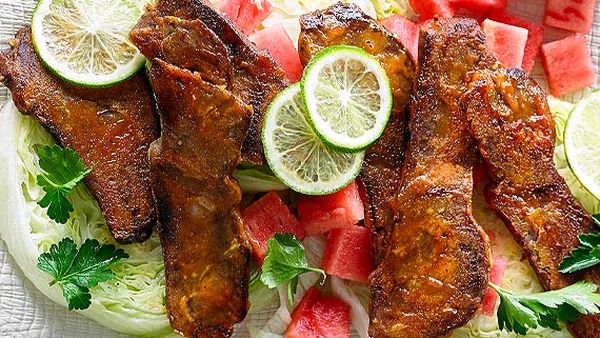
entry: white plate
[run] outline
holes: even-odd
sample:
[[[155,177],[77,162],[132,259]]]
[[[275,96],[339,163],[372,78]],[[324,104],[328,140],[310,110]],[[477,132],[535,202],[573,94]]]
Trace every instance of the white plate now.
[[[76,313],[71,313],[61,306],[56,304],[42,294],[28,281],[24,277],[6,250],[4,243],[0,239],[0,337],[47,337],[51,338],[66,337],[124,337]],[[17,30],[29,23],[31,15],[36,4],[36,0],[0,0],[0,43],[3,50],[8,48],[7,42],[13,37]],[[509,12],[536,22],[542,22],[544,0],[509,0]],[[600,69],[600,0],[596,6],[596,19],[588,39],[596,69]],[[552,41],[568,35],[570,33],[550,28],[546,28],[545,41]],[[546,87],[542,68],[538,59],[533,75],[542,86]],[[0,86],[0,104],[7,99],[7,89]],[[570,100],[576,100],[585,95],[586,90],[564,98]]]

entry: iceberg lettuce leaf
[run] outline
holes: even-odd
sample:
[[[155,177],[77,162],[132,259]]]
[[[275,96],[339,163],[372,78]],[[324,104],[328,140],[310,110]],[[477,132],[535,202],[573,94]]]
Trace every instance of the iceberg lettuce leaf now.
[[[116,243],[109,232],[98,204],[83,184],[73,190],[69,197],[75,207],[72,216],[65,225],[53,221],[37,203],[44,195],[44,191],[35,182],[39,174],[38,161],[34,146],[38,144],[54,144],[52,137],[33,118],[21,115],[10,100],[2,108],[0,114],[0,166],[0,193],[5,196],[0,213],[0,229],[0,233],[13,257],[28,279],[43,293],[55,302],[67,306],[59,288],[49,286],[50,276],[36,268],[38,257],[52,245],[67,237],[72,238],[77,245],[81,245],[88,238],[96,239],[102,244],[111,244],[126,251],[129,256],[113,268],[115,278],[91,289],[91,306],[80,313],[116,331],[137,336],[160,336],[172,334],[164,303],[164,268],[159,240],[156,233],[145,243],[123,246]]]
[[[273,175],[268,168],[260,167],[250,167],[246,168],[242,167],[234,171],[233,175],[238,181],[243,192],[248,193],[257,193],[273,191],[282,191],[290,189]]]

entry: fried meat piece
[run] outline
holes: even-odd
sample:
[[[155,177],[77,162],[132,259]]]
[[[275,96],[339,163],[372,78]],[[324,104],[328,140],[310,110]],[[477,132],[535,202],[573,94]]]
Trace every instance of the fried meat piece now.
[[[204,71],[204,79],[214,84],[225,84],[232,93],[254,109],[250,127],[242,151],[243,160],[255,164],[265,164],[261,138],[263,113],[278,93],[289,84],[281,67],[264,51],[260,50],[235,28],[235,25],[201,0],[158,0],[155,5],[151,5],[138,24],[131,32],[131,39],[150,61],[161,53],[161,45],[164,45],[163,39],[168,35],[174,39],[183,38],[194,41],[189,50],[176,53],[181,58],[182,66],[199,69],[204,66],[216,73],[209,79],[209,71]],[[170,18],[194,21],[199,20],[209,30],[198,36],[188,36],[188,32],[180,31],[179,36],[171,34]],[[201,51],[202,59],[192,60],[189,55]],[[220,42],[215,42],[216,37]]]
[[[160,230],[166,273],[167,306],[173,328],[185,336],[204,337],[226,337],[232,334],[232,325],[244,319],[248,307],[249,259],[249,248],[243,232],[239,209],[241,193],[238,183],[230,176],[240,159],[243,140],[250,122],[251,108],[241,103],[230,93],[204,81],[193,73],[156,59],[153,63],[151,75],[161,113],[163,132],[160,141],[152,145],[150,153],[152,180],[160,221]]]
[[[555,169],[553,160],[555,136],[554,119],[549,111],[545,93],[527,74],[519,70],[502,70],[482,72],[478,75],[464,101],[473,134],[478,142],[480,150],[493,180],[486,193],[490,207],[496,210],[523,248],[543,287],[547,290],[560,289],[581,279],[587,279],[600,284],[600,268],[593,268],[583,273],[564,275],[559,272],[560,263],[569,255],[571,250],[579,245],[578,235],[595,231],[594,222],[572,195],[564,180]],[[600,337],[600,316],[586,316],[569,327],[577,337]]]
[[[85,179],[85,183],[99,203],[111,233],[118,242],[125,243],[144,240],[149,237],[156,222],[156,214],[151,192],[149,166],[147,155],[149,144],[159,136],[158,121],[150,88],[142,72],[120,85],[104,89],[95,89],[75,87],[64,82],[53,75],[43,66],[34,50],[31,38],[31,29],[27,27],[18,32],[13,50],[8,54],[0,54],[0,79],[11,90],[15,104],[22,113],[35,117],[54,137],[61,146],[73,148],[81,157],[87,166],[94,167]]]
[[[365,208],[366,224],[371,230],[375,249],[374,256],[375,264],[378,265],[384,254],[388,238],[394,223],[391,201],[396,195],[401,183],[403,161],[407,138],[407,114],[412,86],[415,74],[415,65],[406,50],[398,40],[373,19],[364,13],[355,5],[345,4],[341,2],[327,9],[303,15],[301,19],[301,33],[299,43],[299,48],[302,62],[306,64],[319,52],[328,46],[341,45],[353,45],[364,49],[380,61],[390,79],[394,96],[394,108],[391,118],[381,139],[367,151],[362,170],[361,180],[366,190],[368,202]]]
[[[437,337],[449,334],[451,330],[464,324],[471,319],[479,308],[487,288],[490,253],[485,234],[472,215],[472,170],[475,157],[474,142],[470,136],[466,116],[459,108],[459,101],[466,89],[471,75],[477,70],[496,67],[496,61],[486,50],[484,34],[475,20],[466,19],[432,20],[421,29],[420,61],[409,125],[410,135],[404,180],[395,205],[398,221],[393,230],[385,258],[371,276],[370,335],[374,337]]]
[[[241,160],[241,150],[252,118],[252,107],[245,104],[220,82],[234,68],[227,57],[216,64],[211,62],[211,55],[227,52],[224,43],[200,20],[190,21],[173,17],[158,18],[159,28],[164,34],[150,69],[150,79],[157,98],[161,120],[162,136],[150,148],[151,178],[158,211],[166,275],[166,302],[172,326],[176,331],[186,336],[201,337],[229,337],[232,333],[234,324],[242,321],[247,312],[250,250],[244,233],[240,215],[241,192],[238,182],[230,176]]]

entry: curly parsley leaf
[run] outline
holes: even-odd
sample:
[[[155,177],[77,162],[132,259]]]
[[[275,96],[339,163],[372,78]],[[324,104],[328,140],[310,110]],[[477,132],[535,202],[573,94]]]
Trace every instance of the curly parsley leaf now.
[[[568,322],[577,320],[580,314],[595,314],[600,313],[600,294],[595,293],[598,287],[592,283],[581,281],[559,290],[526,295],[517,295],[490,283],[490,286],[500,295],[500,304],[498,310],[498,324],[500,329],[514,332],[521,335],[525,335],[529,329],[533,329],[539,326],[554,329],[560,329],[560,322]]]
[[[580,246],[571,251],[570,255],[564,259],[560,266],[560,272],[565,273],[572,273],[600,264],[600,233],[590,233],[588,234],[583,234],[579,236]],[[600,227],[600,215],[594,215],[593,218],[597,226]]]
[[[81,310],[88,308],[91,303],[91,297],[89,289],[114,278],[116,274],[109,268],[114,264],[129,256],[124,250],[118,249],[113,245],[101,245],[96,239],[86,239],[79,250],[71,238],[65,238],[57,244],[53,244],[47,252],[42,254],[38,259],[38,268],[52,276],[53,280],[50,285],[58,284],[61,288],[68,305],[69,310],[77,309]]]
[[[67,196],[77,185],[92,169],[86,167],[78,154],[70,148],[62,148],[57,145],[38,145],[34,148],[39,159],[39,166],[42,172],[37,178],[37,184],[43,189],[46,194],[38,203],[43,208],[48,207],[47,213],[49,217],[57,222],[62,224],[66,223],[74,209]]]
[[[298,283],[297,277],[302,274],[308,272],[316,272],[322,274],[325,280],[326,274],[322,269],[309,266],[302,243],[295,237],[289,234],[277,234],[267,242],[267,254],[263,262],[260,279],[268,288],[274,288],[287,282],[288,284],[288,301],[293,304],[293,295]]]

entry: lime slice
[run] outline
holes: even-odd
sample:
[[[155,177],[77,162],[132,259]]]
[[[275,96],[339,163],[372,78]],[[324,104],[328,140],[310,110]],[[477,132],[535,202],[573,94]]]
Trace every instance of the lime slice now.
[[[390,117],[393,102],[391,85],[385,71],[374,57],[360,48],[348,46],[334,46],[325,49],[313,58],[306,68],[302,81],[302,94],[307,108],[309,120],[316,133],[322,138],[324,142],[338,149],[351,152],[363,150],[376,142],[383,132]]]
[[[40,59],[53,73],[72,84],[89,87],[105,87],[117,84],[126,80],[132,76],[143,66],[145,59],[129,40],[128,35],[143,13],[146,0],[40,0],[33,14],[32,25],[33,44]]]
[[[303,102],[301,97],[299,84],[295,84],[281,92],[271,104],[265,114],[263,130],[263,144],[268,164],[275,175],[285,184],[295,191],[309,195],[327,195],[342,189],[358,176],[364,156],[364,152],[352,153],[346,153],[340,152],[322,143],[311,127],[307,120]]]
[[[588,97],[580,101],[575,107],[571,113],[566,123],[564,138],[565,152],[569,165],[575,175],[581,183],[591,194],[600,199],[600,91],[595,91]]]

